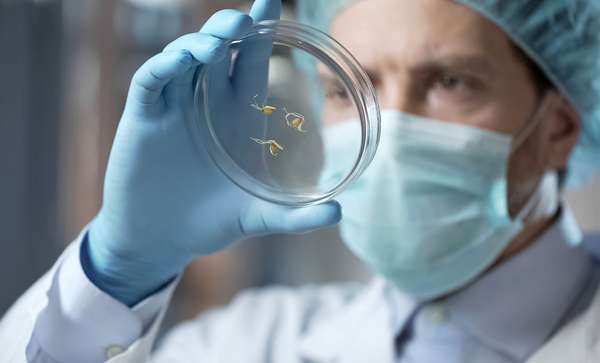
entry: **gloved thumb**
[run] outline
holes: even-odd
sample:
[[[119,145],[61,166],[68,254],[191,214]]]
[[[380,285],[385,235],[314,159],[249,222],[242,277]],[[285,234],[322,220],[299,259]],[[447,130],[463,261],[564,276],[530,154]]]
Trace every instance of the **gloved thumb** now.
[[[252,206],[246,215],[240,221],[243,232],[247,237],[269,234],[284,233],[300,234],[309,232],[337,224],[341,219],[341,205],[336,201],[330,201],[325,203],[312,206],[295,208],[291,207],[279,206],[268,203],[258,203]]]

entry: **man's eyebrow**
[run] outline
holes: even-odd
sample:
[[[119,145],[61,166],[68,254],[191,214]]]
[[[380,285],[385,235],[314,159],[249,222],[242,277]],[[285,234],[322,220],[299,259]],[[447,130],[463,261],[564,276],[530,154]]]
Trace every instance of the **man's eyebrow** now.
[[[330,81],[335,81],[337,77],[335,77],[331,71],[327,70],[326,71],[320,68],[318,70],[318,74],[319,78],[323,81],[332,82]]]
[[[332,73],[329,69],[325,70],[319,67],[318,72],[318,76],[321,82],[328,84],[343,84],[342,80],[337,76]],[[366,68],[365,69],[363,65],[363,69],[371,81],[375,84],[377,81],[377,77],[375,72],[370,69]]]
[[[343,87],[343,83],[340,79],[339,77],[335,76],[332,72],[328,70],[328,71],[319,70],[318,75],[319,82],[321,83],[322,87]]]
[[[496,72],[496,67],[492,64],[487,57],[480,55],[461,55],[452,55],[433,57],[418,63],[412,65],[410,68],[411,73],[426,73],[446,71],[464,71],[478,74],[484,76],[493,76]],[[318,74],[322,82],[331,83],[338,83],[341,81],[328,69],[324,69],[319,67]],[[374,83],[378,83],[376,73],[363,65],[364,70]]]
[[[494,73],[495,67],[491,64],[486,57],[474,55],[453,55],[451,56],[444,56],[428,60],[418,64],[413,67],[413,71],[418,72],[433,70],[452,70],[467,71],[485,75],[490,75]]]

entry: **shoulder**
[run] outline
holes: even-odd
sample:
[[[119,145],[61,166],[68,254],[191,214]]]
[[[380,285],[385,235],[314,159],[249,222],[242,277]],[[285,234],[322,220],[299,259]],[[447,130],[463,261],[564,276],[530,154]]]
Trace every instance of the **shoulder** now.
[[[582,244],[582,248],[587,252],[594,258],[595,258],[597,263],[600,264],[600,233],[586,235]]]
[[[0,341],[3,344],[1,357],[8,359],[0,361],[19,362],[24,361],[25,357],[24,353],[33,333],[37,319],[40,313],[48,304],[48,292],[56,279],[57,271],[60,265],[67,255],[76,249],[76,243],[72,243],[49,271],[47,272],[39,279],[21,296],[18,299],[0,319]]]
[[[244,311],[248,309],[273,311],[273,309],[282,312],[314,313],[319,312],[325,313],[331,310],[335,310],[350,301],[361,291],[364,286],[356,283],[341,283],[343,284],[319,285],[310,285],[294,288],[279,286],[274,286],[265,288],[248,290],[243,292],[236,297],[228,309],[235,311],[238,310]]]
[[[261,350],[257,347],[293,346],[305,332],[311,328],[313,324],[332,315],[351,302],[356,295],[363,289],[364,285],[356,283],[343,283],[328,285],[312,285],[295,288],[280,286],[246,290],[237,295],[227,306],[209,311],[192,320],[183,323],[177,326],[169,333],[158,352],[161,358],[168,357],[174,346],[180,355],[182,347],[189,354],[219,354],[219,361],[236,361],[236,359],[249,359],[249,356],[232,357],[245,351],[253,359],[259,361],[267,358],[264,354],[273,354],[266,349]],[[227,348],[233,346],[237,348],[234,352]],[[225,360],[223,353],[230,358]]]
[[[539,363],[586,362],[600,362],[600,260],[596,260],[590,274],[590,280],[587,288],[583,291],[579,302],[573,308],[573,313],[568,321],[527,363]]]
[[[234,298],[231,304],[222,309],[215,310],[208,314],[224,320],[231,320],[236,324],[243,323],[254,325],[259,323],[285,326],[290,324],[295,320],[304,322],[304,325],[336,311],[351,301],[362,289],[362,285],[350,283],[343,284],[321,285],[311,285],[295,288],[280,286],[248,290],[241,293]]]

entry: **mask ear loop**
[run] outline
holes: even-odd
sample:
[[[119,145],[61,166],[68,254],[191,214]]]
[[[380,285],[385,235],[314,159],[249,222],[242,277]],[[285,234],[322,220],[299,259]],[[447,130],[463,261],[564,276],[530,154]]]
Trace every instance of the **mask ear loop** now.
[[[521,147],[533,133],[543,120],[543,118],[541,117],[548,108],[551,103],[552,98],[548,97],[548,93],[544,93],[540,102],[537,108],[534,112],[532,117],[528,121],[515,136],[512,143],[511,152],[515,151]]]
[[[511,152],[518,150],[527,140],[533,133],[543,120],[542,115],[552,103],[550,102],[551,98],[548,97],[548,93],[544,93],[539,105],[527,124],[518,132],[513,141]],[[550,188],[556,180],[551,177],[557,175],[551,175],[547,174],[542,177],[536,190],[523,207],[515,217],[515,220],[525,221],[532,213],[537,206],[544,190],[546,190]]]

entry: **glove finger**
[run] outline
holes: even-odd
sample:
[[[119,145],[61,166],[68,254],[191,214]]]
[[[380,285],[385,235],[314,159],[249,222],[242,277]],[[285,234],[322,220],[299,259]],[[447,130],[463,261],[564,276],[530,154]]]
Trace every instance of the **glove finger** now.
[[[225,59],[227,48],[225,41],[208,34],[200,33],[193,33],[182,36],[168,45],[163,52],[188,52],[192,55],[195,65],[195,67],[187,70],[187,72],[178,75],[172,82],[178,86],[186,86],[192,85],[195,68],[201,64],[217,64]]]
[[[238,55],[233,72],[232,83],[239,96],[244,99],[259,94],[259,99],[264,99],[267,95],[268,69],[270,57],[272,53],[272,40],[265,36],[264,39],[245,43],[240,46]],[[281,0],[256,0],[253,5],[250,14],[255,23],[267,20],[275,20],[279,19],[281,12]]]
[[[164,87],[170,82],[176,78],[185,75],[193,76],[193,72],[188,72],[190,68],[199,64],[209,64],[217,61],[223,58],[226,48],[223,40],[214,37],[210,35],[198,33],[184,35],[172,43],[161,53],[153,57],[141,66],[136,73],[133,78],[132,86],[130,90],[130,95],[142,103],[154,103],[159,99]]]
[[[251,30],[253,23],[253,19],[248,15],[240,11],[231,9],[226,9],[217,12],[211,16],[201,28],[200,33],[208,34],[221,39],[230,40],[241,38]]]
[[[213,35],[218,38],[226,40],[233,40],[241,38],[252,29],[253,19],[248,15],[240,11],[231,9],[225,9],[216,13],[205,23],[200,32]],[[211,78],[216,80],[221,87],[229,86],[229,76],[231,65],[231,57],[226,57],[222,60],[212,65],[211,66]]]
[[[207,35],[224,41],[219,43],[219,48],[216,52],[223,52],[215,58],[209,55],[209,59],[202,59],[204,55],[201,49],[199,54],[192,54],[200,63],[211,64],[211,75],[223,83],[228,82],[228,71],[230,67],[230,61],[229,57],[223,57],[226,53],[225,45],[226,41],[239,38],[248,32],[252,26],[252,19],[247,15],[239,11],[230,9],[226,9],[218,12],[211,16],[208,21],[204,24],[199,33],[194,33],[183,36],[166,46],[165,51],[174,51],[180,49],[187,49],[192,50],[196,49],[193,44]],[[179,85],[187,86],[193,82],[193,72],[181,76],[173,82]]]
[[[309,232],[337,224],[341,219],[341,207],[339,203],[335,201],[331,201],[326,203],[313,206],[298,208],[293,208],[273,205],[265,202],[250,208],[249,212],[245,218],[240,221],[243,233],[248,237],[252,236],[279,233],[286,233],[299,234]]]
[[[207,34],[226,42],[230,40],[237,39],[246,34],[252,28],[252,18],[245,14],[237,10],[225,9],[214,14],[203,26],[200,31],[201,34]],[[221,94],[228,94],[231,87],[229,76],[231,65],[231,57],[226,56],[217,61],[210,64],[210,74],[211,82],[217,89],[213,90]],[[191,78],[185,75],[179,77],[174,83],[177,88],[188,88],[194,81],[193,73]],[[177,44],[170,44],[167,49],[178,46]],[[223,53],[227,53],[224,48]]]
[[[268,20],[276,20],[280,18],[282,5],[281,0],[256,0],[253,5],[251,9],[250,14],[255,23],[258,22]]]
[[[221,60],[225,54],[226,48],[226,41],[208,34],[200,33],[191,33],[182,36],[171,43],[163,50],[163,53],[179,52],[188,53],[192,56],[197,63],[204,64],[210,64]]]
[[[161,53],[151,58],[142,65],[136,72],[133,78],[129,93],[129,99],[134,99],[143,104],[153,104],[159,99],[163,89],[168,82],[176,77],[186,73],[192,67],[194,63],[192,56],[186,52],[172,52],[168,53]]]

